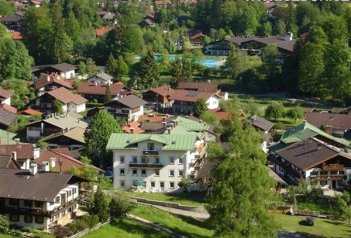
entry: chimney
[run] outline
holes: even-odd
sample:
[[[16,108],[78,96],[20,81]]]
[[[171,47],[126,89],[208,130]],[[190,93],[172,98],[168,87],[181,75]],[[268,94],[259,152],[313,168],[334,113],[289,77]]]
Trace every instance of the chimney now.
[[[48,161],[43,161],[42,164],[42,171],[46,172],[50,172],[50,166]]]
[[[164,117],[166,116],[162,117],[162,121],[165,122],[166,121],[166,117]]]
[[[207,80],[210,85],[211,81],[212,80]]]
[[[34,175],[38,172],[38,168],[37,164],[33,163],[30,164],[30,168],[29,171],[30,169],[30,174],[33,175]]]
[[[17,160],[17,152],[16,151],[12,151],[11,153],[12,157],[16,162]]]
[[[38,159],[40,156],[40,148],[33,148],[33,159]]]
[[[47,80],[49,83],[50,79],[50,75],[47,75]]]
[[[167,123],[166,122],[162,122],[163,128],[166,128],[167,127]]]
[[[130,133],[133,134],[134,134],[135,129],[131,127],[130,129]]]
[[[293,40],[293,33],[289,32],[288,32],[285,37],[285,41],[289,41]]]

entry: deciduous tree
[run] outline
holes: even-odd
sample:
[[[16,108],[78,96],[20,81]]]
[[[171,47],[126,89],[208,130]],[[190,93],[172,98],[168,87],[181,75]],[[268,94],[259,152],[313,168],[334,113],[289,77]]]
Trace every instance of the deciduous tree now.
[[[274,101],[270,103],[265,110],[265,116],[268,118],[276,120],[281,117],[282,117],[284,112],[284,108],[282,104],[282,103]]]
[[[199,98],[195,103],[194,111],[194,115],[197,117],[201,117],[207,110],[207,105],[205,99],[201,98]]]

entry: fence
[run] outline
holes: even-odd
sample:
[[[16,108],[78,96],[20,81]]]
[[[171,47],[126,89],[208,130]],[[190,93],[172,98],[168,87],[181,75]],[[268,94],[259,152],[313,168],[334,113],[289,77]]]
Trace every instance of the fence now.
[[[98,223],[95,227],[91,228],[87,228],[69,237],[70,238],[78,238],[83,236],[95,230],[100,228],[100,227],[109,223],[110,222],[110,218],[107,222],[103,223]]]

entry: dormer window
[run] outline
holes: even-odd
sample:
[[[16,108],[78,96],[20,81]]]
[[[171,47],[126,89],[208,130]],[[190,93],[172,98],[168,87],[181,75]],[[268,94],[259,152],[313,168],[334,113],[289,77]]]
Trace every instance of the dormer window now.
[[[154,150],[154,143],[149,143],[147,144],[148,146],[148,150]]]

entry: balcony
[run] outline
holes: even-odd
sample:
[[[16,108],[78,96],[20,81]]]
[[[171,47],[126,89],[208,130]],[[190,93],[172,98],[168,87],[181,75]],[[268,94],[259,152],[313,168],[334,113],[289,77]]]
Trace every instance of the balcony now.
[[[333,175],[311,175],[310,178],[311,181],[319,181],[332,180],[330,181],[339,180],[343,180],[344,178],[344,174],[335,174]]]
[[[322,166],[322,170],[327,171],[343,171],[344,169],[344,165],[342,164],[332,164],[326,165],[328,164],[323,164]]]
[[[17,207],[11,206],[13,207],[1,206],[0,207],[0,213],[16,214],[31,215],[37,215],[50,216],[49,212],[45,212],[40,208],[33,208]]]
[[[158,163],[135,163],[131,162],[130,164],[129,162],[129,167],[132,168],[161,168],[165,165]]]
[[[156,150],[144,150],[143,153],[144,156],[158,156],[159,152]]]

